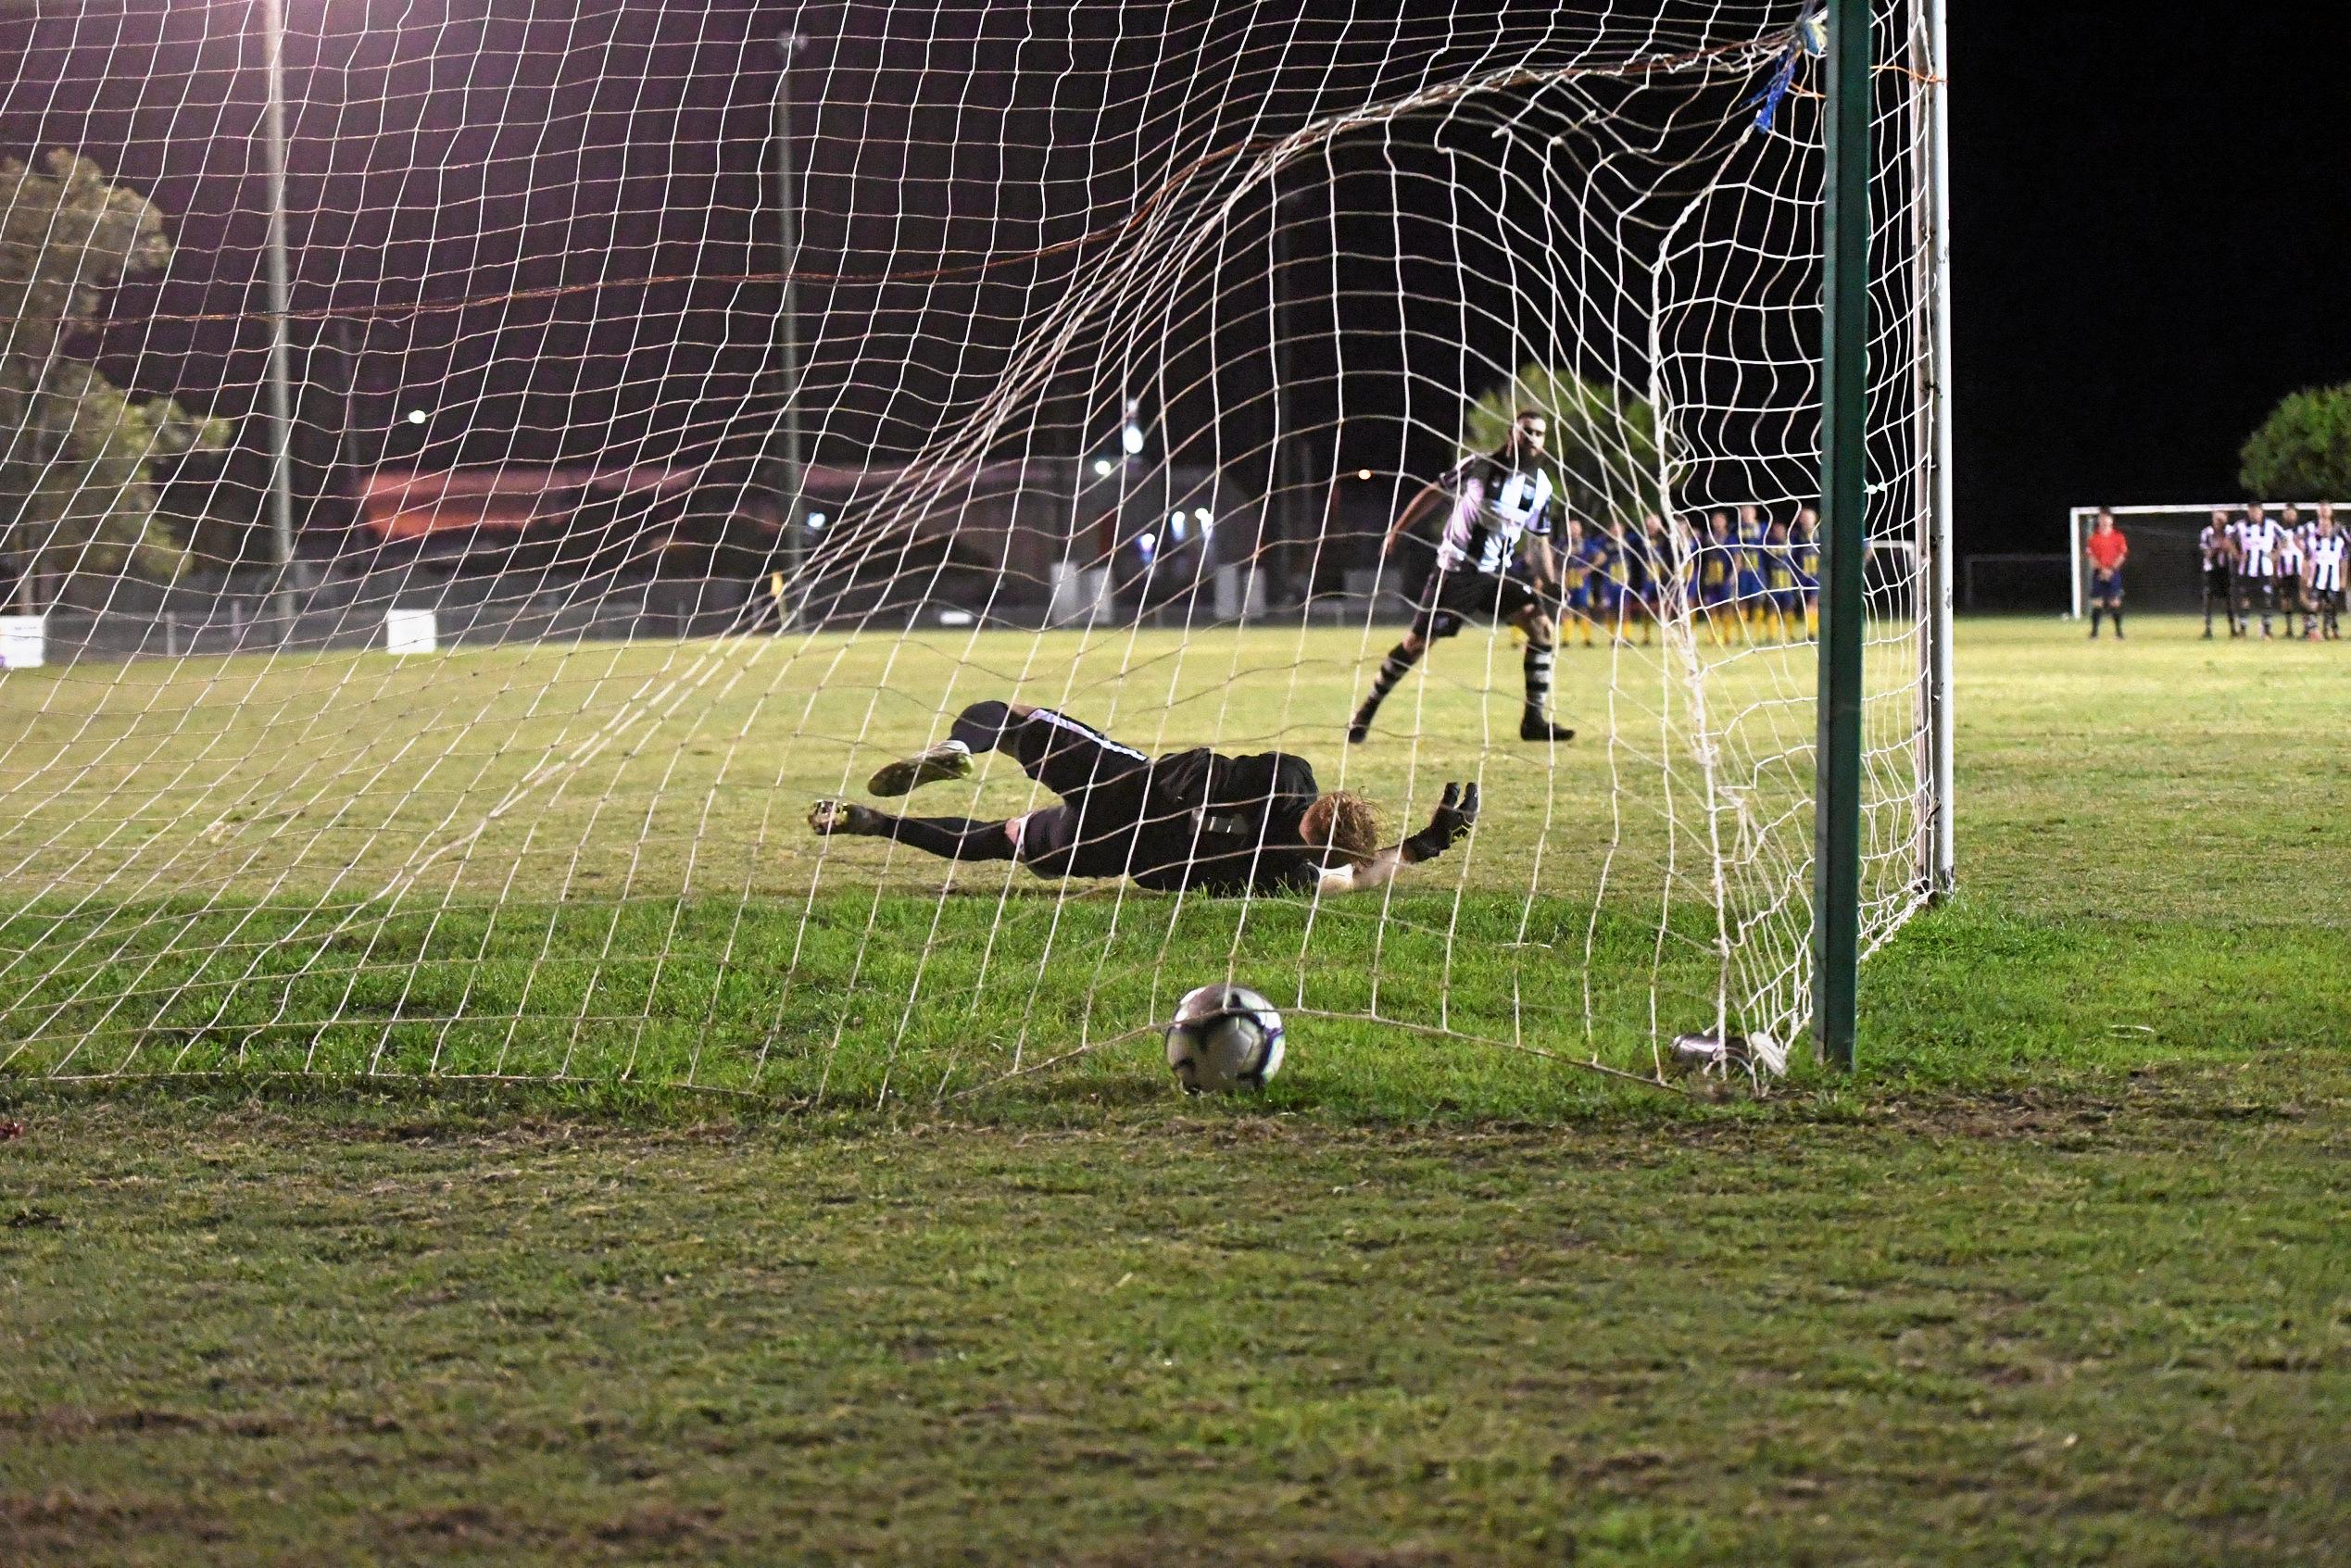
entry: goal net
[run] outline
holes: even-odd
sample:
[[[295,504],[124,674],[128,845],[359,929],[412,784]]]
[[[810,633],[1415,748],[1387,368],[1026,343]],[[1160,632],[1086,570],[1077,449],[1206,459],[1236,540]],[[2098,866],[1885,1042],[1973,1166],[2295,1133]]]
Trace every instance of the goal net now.
[[[272,1072],[643,1083],[864,1105],[1167,1092],[1155,1035],[1184,991],[1227,980],[1263,991],[1291,1022],[1283,1094],[1442,1107],[1559,1104],[1605,1070],[1657,1077],[1680,1033],[1802,1037],[1810,995],[1817,655],[1803,518],[1819,490],[1823,67],[1799,4],[1502,5],[1440,20],[1227,4],[777,7],[603,2],[398,18],[378,6],[269,6],[208,4],[0,17],[0,48],[21,59],[0,106],[0,1073],[34,1078]],[[1934,728],[1938,487],[1935,49],[1928,0],[1876,8],[1863,948],[1881,944],[1928,896],[1942,855]],[[1427,827],[1449,784],[1479,785],[1475,832],[1377,885],[1188,886],[1053,871],[1037,821],[1015,860],[987,835],[1069,793],[1014,735],[907,799],[876,797],[868,778],[1005,703],[1067,716],[1121,755],[1290,753],[1379,810],[1388,844]],[[1481,502],[1546,526],[1560,569],[1514,628],[1489,579],[1402,671],[1359,745],[1347,726],[1406,634],[1460,483],[1382,547],[1423,487],[1506,443],[1522,408],[1546,416],[1548,450],[1489,468]],[[811,831],[819,797],[949,825],[896,838]],[[1520,738],[1543,666],[1541,614],[1557,623],[1547,711],[1573,741]]]

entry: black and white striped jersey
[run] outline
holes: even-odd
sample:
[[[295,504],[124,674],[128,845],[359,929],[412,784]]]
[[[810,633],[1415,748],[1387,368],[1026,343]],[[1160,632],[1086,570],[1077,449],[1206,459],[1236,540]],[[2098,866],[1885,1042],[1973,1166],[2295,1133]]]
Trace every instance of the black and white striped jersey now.
[[[2330,534],[2314,534],[2308,545],[2307,584],[2315,591],[2325,593],[2342,592],[2345,585],[2346,553],[2351,553],[2351,537],[2339,531]]]
[[[2234,529],[2227,524],[2206,524],[2198,535],[2198,549],[2203,569],[2211,571],[2231,565],[2234,543]]]
[[[2235,530],[2241,554],[2240,570],[2248,577],[2266,578],[2275,575],[2275,564],[2281,530],[2275,520],[2264,519],[2257,521],[2248,519],[2236,523]]]
[[[2280,523],[2278,530],[2278,575],[2298,577],[2302,574],[2304,556],[2311,531],[2309,524],[2297,522],[2293,524]]]
[[[1549,511],[1553,489],[1549,476],[1538,468],[1516,469],[1501,454],[1474,456],[1456,467],[1443,482],[1453,496],[1453,507],[1439,543],[1438,566],[1443,571],[1472,571],[1488,575],[1501,574],[1510,566],[1524,535],[1547,536],[1551,532]]]

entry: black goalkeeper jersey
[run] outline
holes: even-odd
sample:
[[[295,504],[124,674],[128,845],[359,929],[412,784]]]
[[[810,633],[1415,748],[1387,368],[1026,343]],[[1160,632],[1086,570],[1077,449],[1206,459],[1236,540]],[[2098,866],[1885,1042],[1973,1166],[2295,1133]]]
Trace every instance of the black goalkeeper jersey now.
[[[1153,891],[1196,890],[1221,895],[1312,892],[1323,871],[1323,858],[1302,842],[1300,821],[1319,793],[1313,768],[1303,759],[1279,751],[1226,758],[1203,747],[1157,758],[1147,770],[1127,874],[1138,884]]]

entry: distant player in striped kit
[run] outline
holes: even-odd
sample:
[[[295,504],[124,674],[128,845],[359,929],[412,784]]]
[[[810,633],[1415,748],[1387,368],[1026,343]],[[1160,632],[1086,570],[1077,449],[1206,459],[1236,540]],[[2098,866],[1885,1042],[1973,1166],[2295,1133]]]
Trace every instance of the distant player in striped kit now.
[[[2280,531],[2277,522],[2267,516],[2262,503],[2250,504],[2244,517],[2236,525],[2238,554],[2236,583],[2240,620],[2249,622],[2249,613],[2256,601],[2259,604],[2261,634],[2266,639],[2273,635],[2272,621],[2275,606],[2275,576]]]
[[[1472,457],[1421,490],[1393,522],[1381,546],[1385,558],[1421,517],[1450,507],[1433,569],[1418,588],[1416,615],[1404,635],[1384,659],[1369,693],[1349,721],[1348,741],[1363,743],[1380,705],[1437,640],[1456,635],[1470,620],[1509,621],[1527,634],[1522,740],[1563,743],[1575,732],[1553,724],[1549,714],[1557,630],[1542,601],[1558,578],[1550,541],[1553,484],[1540,461],[1548,432],[1548,419],[1538,409],[1521,408],[1503,445],[1493,453]]]
[[[2224,510],[2215,509],[2198,537],[2198,548],[2202,568],[2202,589],[2205,623],[2203,635],[2207,641],[2213,637],[2213,616],[2216,605],[2226,620],[2231,638],[2244,634],[2233,599],[2233,580],[2237,553],[2236,535]]]
[[[2332,503],[2320,503],[2307,549],[2307,578],[2310,611],[2306,616],[2306,639],[2312,634],[2310,621],[2319,621],[2319,635],[2327,640],[2340,640],[2340,620],[2345,601],[2346,556],[2351,556],[2351,536],[2338,531]]]
[[[2282,616],[2283,635],[2290,640],[2294,634],[2294,614],[2304,608],[2305,558],[2308,528],[2293,504],[2284,506],[2279,524],[2276,589]]]
[[[2122,602],[2122,568],[2128,557],[2128,541],[2116,525],[2110,509],[2100,508],[2092,533],[2083,548],[2091,566],[2089,591],[2091,612],[2090,638],[2094,641],[2099,635],[2101,612],[2112,617],[2117,640],[2123,638]]]

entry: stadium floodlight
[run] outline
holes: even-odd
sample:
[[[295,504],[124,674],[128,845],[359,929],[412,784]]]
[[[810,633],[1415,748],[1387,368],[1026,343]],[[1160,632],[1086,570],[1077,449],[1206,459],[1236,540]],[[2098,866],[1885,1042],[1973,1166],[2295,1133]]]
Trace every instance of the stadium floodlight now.
[[[1127,1070],[1118,1043],[1227,961],[1310,1034],[1336,1018],[1427,1032],[1427,1045],[1548,1073],[1564,1059],[1662,1073],[1678,1036],[1827,1040],[1842,1060],[1854,963],[1950,882],[1944,92],[1941,0],[1839,0],[1816,31],[1810,6],[1567,0],[1551,8],[1451,6],[1441,26],[1355,6],[1305,48],[1259,28],[1130,33],[1121,54],[1053,71],[1014,50],[988,70],[814,69],[743,20],[748,51],[639,71],[557,30],[522,77],[484,36],[434,31],[422,88],[369,39],[338,88],[453,134],[425,143],[355,112],[296,191],[305,210],[356,211],[402,191],[382,230],[305,233],[303,285],[369,329],[394,442],[464,434],[467,468],[367,496],[350,539],[374,546],[447,522],[563,547],[484,553],[447,577],[355,544],[335,573],[401,572],[303,615],[329,641],[294,659],[267,635],[118,637],[136,653],[27,693],[89,714],[17,738],[0,836],[0,925],[33,933],[0,956],[0,1074],[71,1077],[211,1069],[646,1081],[867,1105]],[[805,834],[797,797],[935,744],[980,699],[1039,703],[1145,746],[1361,759],[1390,820],[1428,815],[1431,790],[1507,762],[1473,852],[1414,870],[1459,918],[1409,921],[1378,901],[1203,945],[1203,921],[1131,917],[1140,886],[1081,897],[1010,862],[922,868],[875,844]],[[1489,455],[1528,403],[1552,414],[1552,522],[1654,513],[1704,549],[1711,513],[1822,511],[1826,658],[1798,598],[1752,621],[1668,571],[1631,596],[1607,657],[1553,664],[1471,623],[1411,692],[1418,710],[1347,746],[1347,696],[1379,679],[1406,623],[1394,572],[1370,554],[1390,496],[1526,507],[1537,489],[1452,480],[1452,453]],[[137,113],[90,120],[65,96],[118,46],[101,6],[44,21],[76,69],[10,91],[86,129],[102,166],[157,168],[161,133],[191,138],[259,94],[164,56]],[[776,106],[750,272],[706,182],[610,182],[612,149],[741,99],[746,60]],[[261,223],[238,141],[171,223],[186,253]],[[826,213],[952,211],[954,224],[803,224],[797,144],[849,137],[823,177]],[[216,406],[270,417],[285,367],[251,353],[226,358]],[[439,649],[384,679],[392,593],[437,618]],[[1132,74],[1163,107],[1110,126],[1005,107],[1123,95]],[[624,69],[629,123],[585,140],[515,132],[598,112]],[[1508,711],[1539,685],[1580,733],[1565,751]],[[286,328],[284,290],[255,288],[242,342]],[[426,178],[452,144],[481,149],[461,184]],[[548,307],[547,257],[592,254]],[[1011,759],[996,759],[985,792],[1010,804]],[[126,358],[186,339],[123,333]],[[990,156],[940,157],[938,127]],[[415,678],[454,649],[464,679]],[[1002,0],[1049,26],[1069,7]],[[183,366],[126,365],[155,387]]]

